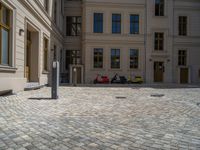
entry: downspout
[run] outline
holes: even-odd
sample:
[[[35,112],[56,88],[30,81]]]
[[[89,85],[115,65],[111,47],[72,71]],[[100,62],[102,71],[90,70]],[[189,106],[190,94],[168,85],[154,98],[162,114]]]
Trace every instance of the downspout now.
[[[172,37],[172,41],[173,39],[172,44],[172,52],[171,56],[172,54],[171,58],[172,64],[171,63],[172,67],[172,83],[176,82],[175,81],[174,78],[174,74],[175,72],[174,73],[175,69],[173,63],[174,65],[174,57],[173,59],[174,55],[174,35],[175,37],[174,32],[174,28],[175,24],[174,26],[174,18],[175,20],[174,16],[175,17],[174,13],[175,1],[176,0],[173,0],[173,27],[172,31],[173,29]]]
[[[146,70],[147,66],[146,68],[147,62],[146,58],[147,59],[146,53],[147,51],[147,0],[145,0],[145,19],[144,34],[144,49],[145,53],[144,51],[145,55],[144,53],[145,57],[145,61],[144,72],[144,82],[146,83],[147,78],[146,80],[147,73],[146,75],[147,71]]]

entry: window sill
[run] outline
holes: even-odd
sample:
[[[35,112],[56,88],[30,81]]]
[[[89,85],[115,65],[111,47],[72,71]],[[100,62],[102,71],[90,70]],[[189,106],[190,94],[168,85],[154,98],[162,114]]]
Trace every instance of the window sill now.
[[[142,71],[138,68],[131,68],[133,69],[128,69],[128,71]]]
[[[44,70],[43,72],[42,70],[42,74],[49,74],[49,71]]]
[[[8,66],[4,66],[0,65],[0,72],[16,72],[17,68]]]
[[[162,19],[168,18],[168,16],[167,15],[161,16],[159,16],[153,15],[153,18]]]
[[[166,54],[168,52],[165,50],[153,50],[152,53],[159,54]]]
[[[92,68],[91,71],[105,71],[105,69],[103,68]]]
[[[115,68],[112,68],[108,70],[111,71],[122,71],[122,69],[118,68],[119,69]]]

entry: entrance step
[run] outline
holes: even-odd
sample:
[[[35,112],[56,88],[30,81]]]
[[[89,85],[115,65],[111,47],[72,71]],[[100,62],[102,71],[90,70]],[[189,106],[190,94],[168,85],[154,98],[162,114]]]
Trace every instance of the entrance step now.
[[[24,89],[25,91],[36,90],[41,88],[45,86],[43,85],[41,85],[37,82],[28,82],[27,84],[26,82],[26,87]]]

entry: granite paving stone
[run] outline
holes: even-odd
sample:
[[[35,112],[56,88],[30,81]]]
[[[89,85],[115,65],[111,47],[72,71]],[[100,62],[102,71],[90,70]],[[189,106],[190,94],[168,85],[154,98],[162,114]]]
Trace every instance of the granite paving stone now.
[[[91,150],[156,150],[179,150],[183,149],[196,150],[200,150],[200,106],[196,105],[200,102],[200,86],[184,86],[186,87],[177,86],[169,87],[164,85],[159,87],[153,86],[140,86],[108,87],[91,87],[87,86],[83,87],[59,87],[59,100],[53,100],[49,99],[51,94],[51,89],[46,87],[39,90],[19,92],[15,95],[0,97],[0,150]],[[163,94],[163,97],[152,97],[153,94]]]

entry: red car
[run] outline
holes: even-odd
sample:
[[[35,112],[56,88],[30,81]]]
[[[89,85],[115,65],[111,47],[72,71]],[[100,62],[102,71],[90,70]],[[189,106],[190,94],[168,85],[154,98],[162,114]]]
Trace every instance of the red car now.
[[[94,84],[108,84],[110,82],[108,77],[106,76],[102,76],[98,74],[97,75],[94,81]]]

